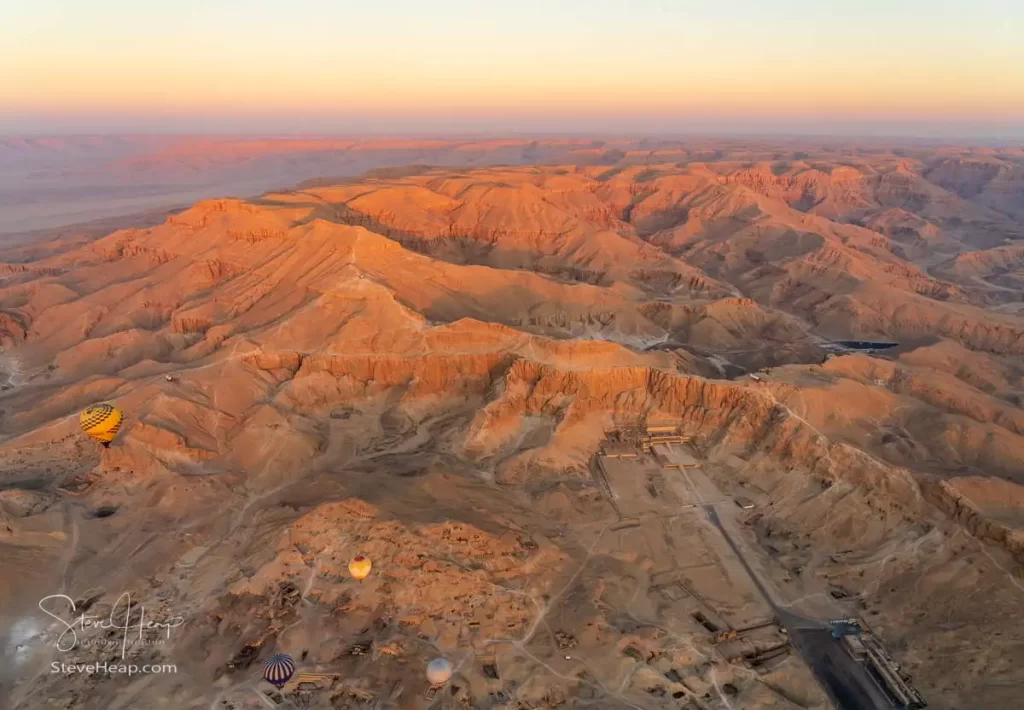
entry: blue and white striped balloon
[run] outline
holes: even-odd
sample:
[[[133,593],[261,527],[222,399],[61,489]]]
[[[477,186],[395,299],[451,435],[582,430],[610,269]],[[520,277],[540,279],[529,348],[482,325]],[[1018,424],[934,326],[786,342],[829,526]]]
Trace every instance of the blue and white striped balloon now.
[[[294,674],[296,666],[292,657],[286,654],[275,654],[268,659],[264,666],[264,678],[269,682],[280,690]]]

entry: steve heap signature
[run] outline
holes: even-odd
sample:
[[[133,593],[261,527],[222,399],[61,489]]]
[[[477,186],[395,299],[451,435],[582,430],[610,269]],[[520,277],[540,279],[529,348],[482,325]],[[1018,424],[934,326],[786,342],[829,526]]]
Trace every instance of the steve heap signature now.
[[[64,626],[64,630],[57,639],[56,645],[59,651],[71,651],[78,643],[78,632],[93,629],[102,631],[114,629],[123,631],[122,638],[122,657],[124,659],[128,642],[130,628],[134,639],[134,630],[137,629],[138,639],[142,642],[147,631],[160,631],[169,639],[171,630],[185,624],[184,617],[177,616],[161,619],[147,618],[145,607],[141,605],[135,607],[138,611],[138,619],[133,621],[131,617],[133,608],[130,593],[124,592],[115,602],[108,617],[101,617],[84,613],[74,616],[77,610],[73,598],[63,594],[57,594],[46,596],[39,601],[38,605],[41,610]],[[70,621],[55,610],[65,600],[73,617]],[[123,607],[123,617],[119,612]]]

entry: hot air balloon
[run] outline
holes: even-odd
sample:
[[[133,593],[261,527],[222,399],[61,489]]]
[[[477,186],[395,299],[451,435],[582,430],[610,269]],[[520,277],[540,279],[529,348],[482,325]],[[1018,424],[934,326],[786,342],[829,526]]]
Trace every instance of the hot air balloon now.
[[[427,678],[432,685],[437,686],[443,685],[451,678],[453,671],[451,663],[447,660],[443,658],[436,658],[428,664],[426,672]]]
[[[372,564],[369,558],[362,555],[358,555],[352,559],[349,565],[350,574],[357,580],[363,580],[368,576],[372,568]]]
[[[118,432],[122,423],[123,417],[121,410],[107,404],[96,405],[83,411],[80,416],[80,427],[87,435],[108,447]]]
[[[294,674],[296,666],[292,657],[286,654],[275,654],[269,658],[264,665],[263,674],[265,679],[280,690]]]

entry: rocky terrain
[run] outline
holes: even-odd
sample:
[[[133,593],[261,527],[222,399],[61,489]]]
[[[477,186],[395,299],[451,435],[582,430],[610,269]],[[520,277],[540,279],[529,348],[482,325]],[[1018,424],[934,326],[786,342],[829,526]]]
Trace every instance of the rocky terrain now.
[[[244,708],[285,703],[318,707],[826,708],[830,702],[797,654],[762,674],[728,661],[700,625],[662,592],[666,575],[679,575],[734,628],[771,614],[707,523],[680,511],[699,489],[754,497],[758,507],[737,514],[743,542],[778,598],[805,615],[865,617],[934,708],[1010,708],[1024,679],[1024,534],[1024,220],[1021,150],[666,143],[507,144],[486,161],[537,165],[414,167],[345,179],[320,179],[251,199],[207,199],[154,223],[100,234],[87,230],[5,249],[0,266],[0,563],[9,582],[0,587],[0,692],[12,708]],[[668,478],[671,495],[624,513],[627,497],[603,490],[593,464],[608,431],[647,422],[670,422],[685,435],[707,484]],[[37,607],[40,597],[62,593],[104,618],[127,590],[150,618],[182,618],[160,643],[64,653],[54,643],[62,630]],[[123,653],[141,663],[174,662],[176,674],[53,674],[54,660],[119,658]],[[301,670],[342,679],[276,693],[258,678],[261,664],[275,651],[293,654]],[[127,418],[114,445],[105,450],[79,432],[77,412],[101,401],[117,405]],[[441,694],[426,698],[425,663],[439,654],[452,660],[457,674]],[[357,583],[346,571],[356,553],[373,559],[372,577]]]

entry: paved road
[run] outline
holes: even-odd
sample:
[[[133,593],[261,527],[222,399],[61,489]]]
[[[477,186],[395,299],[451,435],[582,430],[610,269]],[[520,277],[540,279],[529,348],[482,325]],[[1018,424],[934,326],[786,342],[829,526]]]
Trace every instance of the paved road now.
[[[865,666],[850,656],[842,642],[832,637],[829,625],[822,621],[802,616],[791,609],[779,605],[762,583],[731,536],[723,525],[713,505],[704,505],[709,519],[718,529],[745,569],[750,578],[787,632],[791,643],[808,665],[839,710],[890,710],[894,707],[869,674]]]
[[[833,701],[840,710],[891,710],[894,706],[874,681],[863,664],[858,662],[848,654],[844,645],[826,630],[795,629],[789,633],[791,642],[808,664]]]
[[[779,619],[789,631],[791,625],[795,628],[828,629],[827,624],[810,618],[801,616],[777,604],[775,599],[763,585],[759,577],[750,566],[746,558],[723,525],[714,506],[709,504],[704,507],[709,519],[717,528],[743,566],[753,583]]]

